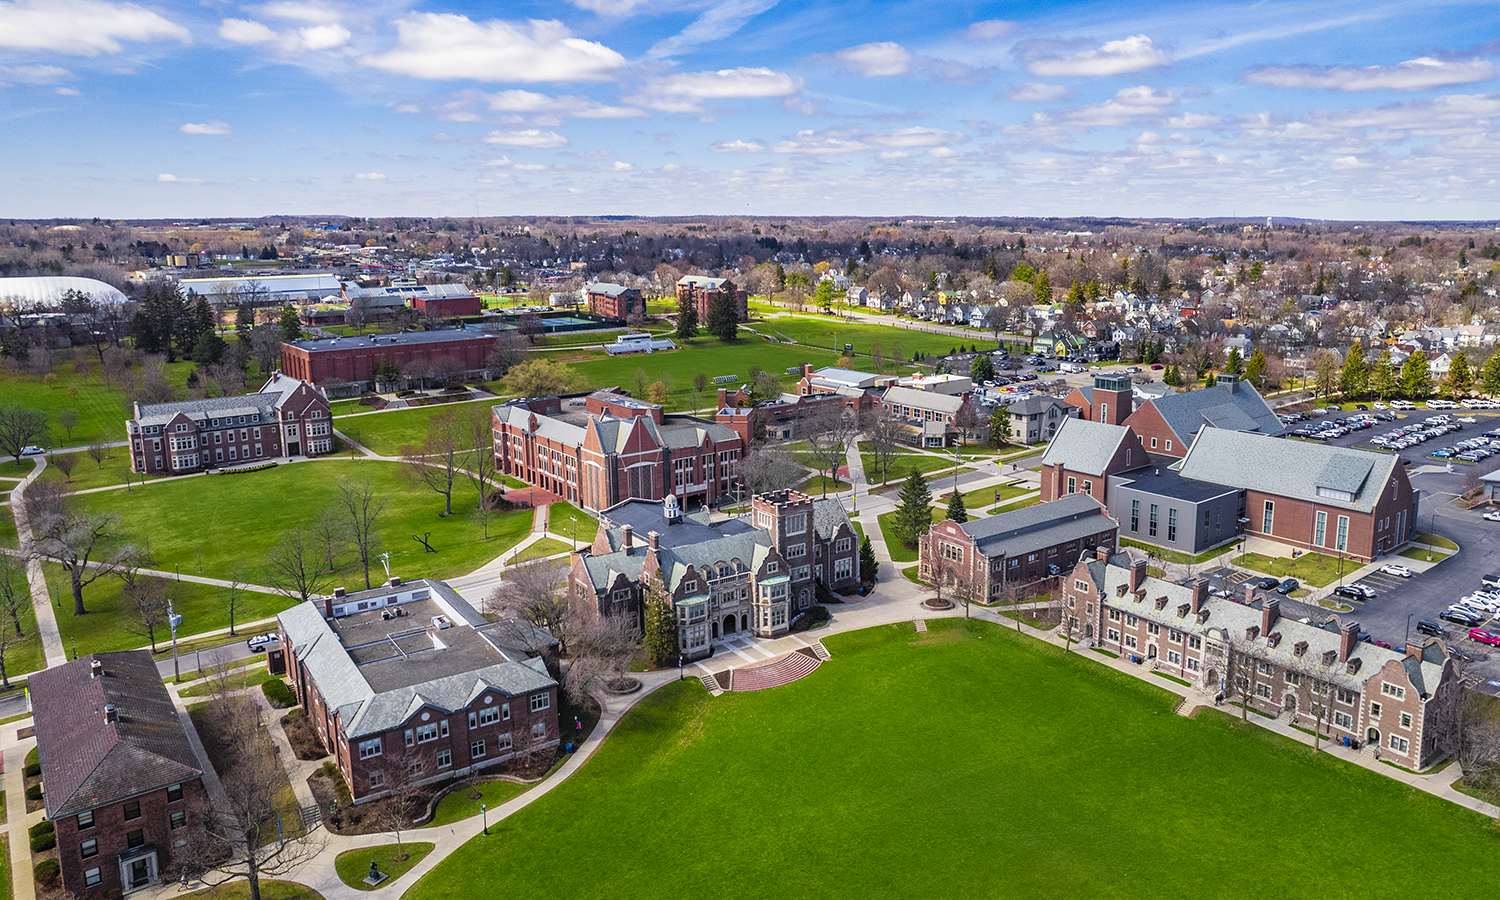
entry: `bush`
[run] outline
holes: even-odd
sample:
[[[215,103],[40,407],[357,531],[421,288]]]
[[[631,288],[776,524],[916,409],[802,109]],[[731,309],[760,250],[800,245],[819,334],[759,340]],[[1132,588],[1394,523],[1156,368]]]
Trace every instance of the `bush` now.
[[[56,834],[49,833],[32,837],[30,843],[32,853],[37,853],[44,852],[51,849],[56,846]]]
[[[222,470],[217,473],[221,475],[242,474],[261,471],[275,467],[279,464],[272,462],[261,465],[240,469]]]
[[[272,679],[262,684],[262,691],[274,708],[285,708],[292,707],[297,705],[295,694],[281,679]]]
[[[54,833],[55,829],[54,823],[50,821],[44,820],[32,826],[29,830],[30,837],[34,839],[42,835]]]
[[[42,800],[42,789],[41,785],[34,785],[27,788],[25,793],[27,800],[38,801]]]
[[[41,768],[39,763],[32,763],[25,766],[24,771],[24,777],[39,777],[41,774]]]
[[[60,862],[56,859],[47,859],[36,864],[34,868],[34,877],[37,882],[49,885],[55,884],[60,878]]]

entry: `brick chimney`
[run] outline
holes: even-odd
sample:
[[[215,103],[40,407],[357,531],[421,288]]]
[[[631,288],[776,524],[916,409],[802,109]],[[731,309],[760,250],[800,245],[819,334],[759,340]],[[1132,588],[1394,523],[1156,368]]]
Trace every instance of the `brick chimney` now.
[[[1102,545],[1096,548],[1096,560],[1107,563],[1111,554],[1111,548],[1106,545]]]
[[[657,531],[652,531],[647,534],[649,548],[653,551],[659,551],[660,548],[659,543],[660,535]]]
[[[96,679],[102,676],[103,669],[102,662],[96,658],[91,661],[90,668],[90,675],[91,679]]]
[[[393,587],[402,585],[402,581],[400,576],[391,576],[389,580],[389,585]]]
[[[1132,561],[1130,568],[1130,574],[1129,585],[1132,592],[1140,590],[1146,576],[1147,562],[1145,559],[1137,559]]]
[[[622,526],[622,544],[623,552],[628,556],[633,555],[634,550],[633,535],[633,526],[626,524]]]
[[[1255,598],[1254,593],[1257,585],[1253,582],[1246,582],[1244,586],[1244,603],[1247,605],[1251,604]]]
[[[325,618],[330,619],[334,617],[334,603],[335,599],[342,599],[346,593],[345,588],[341,587],[337,587],[333,589],[333,593],[324,597],[324,610]]]
[[[1191,605],[1191,612],[1195,614],[1201,610],[1206,602],[1208,597],[1209,585],[1208,579],[1201,576],[1194,581]]]
[[[118,714],[117,707],[111,703],[107,703],[104,707],[104,720],[106,724],[115,724],[118,720]]]
[[[1340,637],[1340,644],[1338,654],[1338,660],[1343,663],[1350,658],[1357,643],[1357,638],[1359,631],[1359,622],[1350,622],[1342,626]]]
[[[731,406],[728,397],[728,390],[720,386],[717,390],[717,395],[718,399],[717,404],[719,409],[724,409]]]
[[[1279,619],[1280,615],[1279,611],[1280,599],[1269,599],[1264,602],[1262,610],[1262,620],[1261,629],[1263,633],[1270,634],[1274,625]]]

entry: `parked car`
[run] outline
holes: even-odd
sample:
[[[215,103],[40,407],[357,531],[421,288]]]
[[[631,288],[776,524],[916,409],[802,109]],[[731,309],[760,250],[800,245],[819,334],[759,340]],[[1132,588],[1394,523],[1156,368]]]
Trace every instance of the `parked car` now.
[[[1364,584],[1357,583],[1349,586],[1355,590],[1361,592],[1366,599],[1374,598],[1377,594],[1376,590]]]
[[[1164,369],[1164,364],[1152,364],[1151,367],[1152,370],[1160,370]]]
[[[43,448],[32,445],[24,446],[21,452],[24,455],[40,455],[46,452]]]
[[[252,652],[261,652],[279,648],[279,635],[275,634],[263,634],[252,637],[247,640],[247,645]]]
[[[1484,620],[1472,613],[1459,609],[1449,608],[1440,613],[1438,618],[1459,625],[1471,628],[1480,624]]]
[[[1280,583],[1279,579],[1272,577],[1263,577],[1257,582],[1257,587],[1267,590],[1274,590]]]
[[[1299,590],[1300,584],[1296,579],[1288,578],[1279,583],[1276,588],[1276,592],[1285,595],[1287,595],[1294,591]]]
[[[1416,625],[1417,631],[1421,634],[1440,637],[1447,634],[1446,630],[1438,623],[1427,620],[1419,620]]]
[[[1381,573],[1398,577],[1407,578],[1412,577],[1412,572],[1406,565],[1392,564],[1385,564],[1379,570]]]
[[[1468,635],[1471,640],[1493,646],[1500,646],[1500,635],[1487,631],[1479,629],[1472,629]]]
[[[1483,516],[1484,520],[1500,522],[1500,511],[1492,511],[1484,514]]]

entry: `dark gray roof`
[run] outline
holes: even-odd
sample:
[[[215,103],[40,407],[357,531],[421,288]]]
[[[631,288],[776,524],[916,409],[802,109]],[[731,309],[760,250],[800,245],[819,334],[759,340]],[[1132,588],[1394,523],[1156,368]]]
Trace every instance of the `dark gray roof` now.
[[[1013,415],[1028,415],[1045,413],[1055,407],[1061,407],[1067,411],[1076,411],[1076,407],[1059,399],[1045,395],[1031,394],[1024,398],[1007,406],[1007,411]]]
[[[1009,556],[1089,536],[1118,524],[1104,515],[1102,503],[1085,494],[1072,494],[1051,502],[966,522],[960,528],[974,540],[979,552],[988,557]]]
[[[1254,431],[1268,435],[1280,435],[1284,429],[1278,417],[1250,384],[1240,382],[1233,386],[1220,384],[1192,392],[1169,394],[1150,401],[1172,430],[1185,442],[1189,442],[1207,424],[1217,428],[1241,431]]]
[[[169,403],[145,405],[139,406],[135,421],[144,426],[167,424],[180,413],[192,419],[201,421],[211,417],[247,416],[259,414],[264,422],[274,422],[276,404],[282,397],[281,392],[198,399]]]
[[[1183,477],[1269,493],[1369,513],[1400,462],[1400,456],[1260,435],[1206,429],[1191,446],[1179,469]]]
[[[451,342],[469,342],[494,339],[493,335],[464,330],[439,330],[433,331],[375,335],[359,337],[342,337],[332,340],[303,340],[284,342],[284,346],[290,346],[313,353],[337,350],[360,349],[391,345],[436,344]]]
[[[1060,462],[1069,470],[1092,475],[1101,475],[1121,444],[1133,433],[1127,426],[1095,422],[1090,420],[1070,417],[1061,424],[1045,450],[1042,462],[1043,467]]]
[[[585,292],[591,294],[601,294],[613,298],[619,297],[622,294],[633,289],[614,283],[592,283],[585,286]]]
[[[36,733],[48,817],[54,820],[200,777],[202,773],[177,712],[149,651],[94,654],[32,675],[29,684],[34,709]],[[117,722],[105,723],[105,704],[116,706]],[[91,663],[97,659],[103,664],[101,678],[91,676]]]
[[[901,387],[892,387],[887,389],[883,397],[883,403],[901,405],[955,415],[964,402],[962,396],[941,394],[927,391]]]
[[[657,532],[659,542],[658,561],[664,584],[673,591],[690,565],[702,571],[705,566],[738,561],[743,568],[757,569],[771,549],[770,532],[753,527],[748,521],[737,518],[711,522],[707,513],[701,512],[685,515],[671,524],[665,520],[662,502],[635,499],[624,501],[602,512],[609,552],[584,555],[583,563],[596,590],[607,589],[621,573],[632,582],[638,581],[648,550],[649,532]],[[623,549],[623,525],[631,526],[633,552],[627,555]],[[819,508],[814,504],[814,525],[818,522]]]
[[[1192,503],[1198,503],[1230,493],[1237,493],[1238,488],[1215,483],[1185,478],[1172,466],[1178,459],[1151,459],[1149,464],[1120,474],[1111,479],[1111,484],[1147,492],[1156,495]]]

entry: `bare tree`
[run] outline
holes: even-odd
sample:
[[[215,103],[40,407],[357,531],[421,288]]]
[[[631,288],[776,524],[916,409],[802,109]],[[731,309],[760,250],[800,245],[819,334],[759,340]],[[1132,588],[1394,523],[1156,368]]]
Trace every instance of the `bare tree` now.
[[[245,599],[246,585],[237,577],[230,580],[228,585],[222,588],[216,596],[226,612],[229,620],[229,635],[233,637],[236,633],[236,621],[238,613]]]
[[[549,637],[567,645],[572,623],[568,595],[561,587],[567,570],[558,560],[537,559],[522,563],[505,571],[502,583],[492,591],[485,604],[485,612],[502,624],[500,629],[508,638],[534,653],[541,653],[550,644]]]
[[[77,426],[80,418],[80,414],[78,410],[74,408],[66,408],[58,411],[58,421],[60,426],[64,428],[68,440],[71,441],[71,432],[73,428]]]
[[[127,585],[123,595],[126,607],[136,612],[136,621],[129,629],[135,633],[148,638],[152,654],[156,652],[156,635],[158,630],[168,624],[168,604],[166,582],[155,576],[146,576],[137,579]]]
[[[12,455],[18,464],[25,447],[42,438],[47,430],[46,414],[39,410],[22,408],[18,406],[0,406],[0,450],[6,455]]]
[[[384,800],[377,808],[376,818],[383,830],[392,832],[396,846],[392,861],[404,861],[407,857],[403,850],[402,831],[413,826],[415,818],[424,810],[431,792],[421,783],[425,775],[426,758],[413,750],[403,747],[387,747],[383,754],[384,784],[382,788]]]
[[[577,622],[571,629],[572,635],[569,644],[569,651],[573,658],[564,675],[563,689],[576,705],[585,702],[589,691],[595,684],[616,682],[624,678],[630,663],[641,649],[642,631],[634,617],[622,615],[597,616],[586,622]]]
[[[350,301],[344,317],[345,324],[355,329],[357,335],[362,335],[365,328],[370,323],[371,313],[369,300],[362,296],[357,296]]]
[[[858,421],[856,415],[841,404],[823,403],[817,410],[803,419],[804,434],[818,459],[821,468],[828,472],[823,484],[823,496],[826,497],[828,483],[831,479],[836,482],[838,469],[846,460],[848,443],[858,434]]]
[[[777,446],[752,447],[739,462],[738,475],[752,495],[791,487],[800,480],[806,472],[787,449]]]
[[[280,359],[281,354],[282,332],[278,325],[268,323],[255,326],[250,333],[251,354],[257,363],[260,375],[264,377],[269,375]]]
[[[0,616],[8,617],[13,625],[13,630],[0,623],[0,687],[10,688],[6,664],[6,655],[10,649],[24,640],[25,635],[21,622],[22,611],[30,606],[30,591],[24,568],[6,554],[0,557]]]
[[[385,499],[377,495],[375,489],[369,480],[359,482],[343,481],[339,484],[341,500],[350,522],[350,539],[356,550],[363,569],[366,589],[371,587],[369,570],[376,540],[375,528],[385,507]]]
[[[422,446],[418,448],[408,445],[402,448],[402,457],[411,476],[444,497],[445,507],[442,516],[451,516],[453,485],[459,473],[460,456],[467,448],[467,435],[455,412],[450,410],[430,419],[428,433]]]
[[[284,534],[267,559],[266,568],[269,584],[287,596],[307,601],[316,593],[325,576],[321,568],[316,542],[304,529],[298,528]]]
[[[952,580],[950,595],[954,602],[962,606],[964,610],[965,618],[969,617],[971,603],[983,601],[983,586],[975,581],[968,572],[955,568],[951,570]]]
[[[400,375],[410,384],[414,381],[419,389],[425,389],[428,381],[436,374],[432,361],[420,358],[409,361],[400,368]]]
[[[111,514],[83,512],[73,507],[63,495],[61,485],[54,481],[34,481],[25,491],[26,514],[34,535],[24,548],[27,558],[57,562],[68,574],[76,615],[86,615],[82,590],[101,577],[113,573],[130,558],[132,551],[129,547],[111,551],[109,547],[117,536],[120,523],[118,517]]]
[[[312,533],[318,544],[322,557],[322,568],[331,574],[337,571],[343,555],[351,543],[349,534],[350,524],[339,511],[331,508],[322,511],[312,527]]]
[[[905,426],[891,414],[883,409],[876,409],[867,415],[866,430],[874,458],[880,465],[880,480],[883,484],[888,478],[889,465],[898,453],[905,430]]]
[[[456,426],[466,448],[462,461],[462,469],[476,489],[477,497],[477,515],[482,525],[484,537],[488,537],[488,522],[493,512],[490,493],[491,483],[496,474],[497,465],[493,449],[493,432],[491,408],[486,404],[469,404],[458,413]]]
[[[78,459],[76,454],[64,454],[60,455],[53,453],[50,457],[49,463],[61,472],[65,477],[66,482],[71,483],[71,472],[75,469]]]
[[[1332,713],[1337,687],[1328,677],[1332,674],[1329,667],[1321,665],[1321,657],[1316,655],[1309,657],[1305,646],[1294,647],[1294,655],[1287,667],[1288,688],[1294,689],[1297,705],[1297,716],[1312,720],[1314,741],[1313,748],[1315,753],[1319,748],[1319,738],[1326,733],[1326,723]]]
[[[109,453],[109,449],[102,437],[95,440],[89,444],[86,452],[88,456],[96,462],[96,466],[102,470],[102,464],[108,457]]]
[[[955,414],[954,425],[960,432],[963,437],[963,445],[967,447],[967,440],[977,431],[984,421],[980,416],[970,400],[966,399]]]

